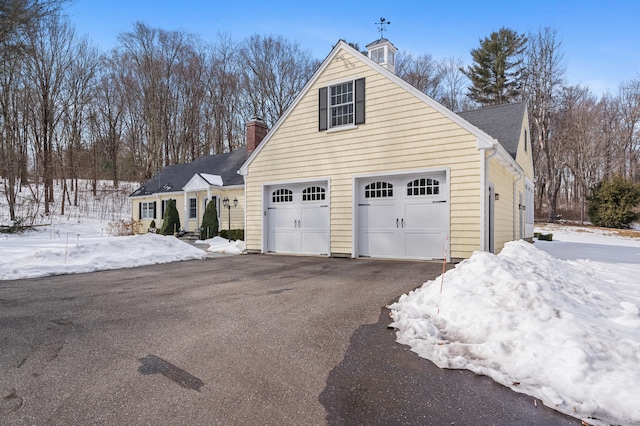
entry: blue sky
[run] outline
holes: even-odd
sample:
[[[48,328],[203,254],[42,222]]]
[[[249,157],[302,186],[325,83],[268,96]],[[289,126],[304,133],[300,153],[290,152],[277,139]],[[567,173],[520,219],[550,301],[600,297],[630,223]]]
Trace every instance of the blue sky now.
[[[340,1],[326,0],[322,2],[286,1],[150,0],[75,0],[65,11],[80,35],[85,35],[103,51],[116,46],[118,33],[131,30],[133,22],[140,21],[153,27],[199,34],[204,40],[215,41],[217,33],[228,33],[237,41],[255,33],[263,35],[281,35],[310,51],[315,58],[323,59],[339,39],[357,43],[362,47],[379,37],[375,24],[382,16],[392,23],[384,34],[397,48],[417,54],[430,53],[436,58],[457,57],[470,64],[470,49],[478,47],[480,39],[504,26],[522,33],[534,32],[545,26],[556,28],[562,39],[569,84],[587,84],[597,95],[607,91],[615,92],[619,84],[640,76],[640,0],[601,1],[552,0],[522,1],[400,1]]]

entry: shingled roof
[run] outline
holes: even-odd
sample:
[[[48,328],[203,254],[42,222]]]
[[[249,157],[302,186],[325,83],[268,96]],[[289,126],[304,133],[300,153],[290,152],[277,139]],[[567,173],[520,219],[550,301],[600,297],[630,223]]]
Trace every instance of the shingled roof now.
[[[519,102],[517,103],[506,104],[495,106],[485,107],[475,110],[462,112],[458,114],[464,119],[496,139],[507,151],[515,160],[526,107],[526,102]]]
[[[159,193],[165,193],[181,191],[184,187],[195,174],[201,173],[221,176],[224,186],[243,185],[243,177],[237,173],[237,172],[246,159],[246,146],[242,146],[237,149],[229,153],[220,154],[201,157],[190,163],[171,165],[164,168],[157,173],[153,178],[146,182],[133,192],[130,196],[141,196]]]

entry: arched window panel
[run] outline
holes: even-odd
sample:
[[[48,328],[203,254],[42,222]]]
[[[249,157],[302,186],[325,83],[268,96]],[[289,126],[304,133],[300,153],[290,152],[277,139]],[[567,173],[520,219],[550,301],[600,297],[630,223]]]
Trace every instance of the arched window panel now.
[[[282,188],[274,191],[273,190],[272,197],[272,201],[275,203],[293,202],[293,191],[289,189],[283,188]]]
[[[304,201],[321,201],[325,200],[326,196],[326,192],[324,188],[316,186],[312,186],[314,187],[309,187],[303,190],[302,196]]]
[[[387,182],[381,181],[377,181],[379,182],[374,182],[365,186],[365,198],[386,198],[393,197],[393,184]]]
[[[411,181],[407,184],[407,196],[439,195],[440,184],[438,180],[429,178],[419,178]]]

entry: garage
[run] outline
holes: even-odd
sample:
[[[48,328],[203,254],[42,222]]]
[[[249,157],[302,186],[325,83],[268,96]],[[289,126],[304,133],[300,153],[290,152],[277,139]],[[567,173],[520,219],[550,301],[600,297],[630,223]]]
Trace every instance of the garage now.
[[[432,260],[447,258],[447,239],[449,223],[449,192],[446,171],[402,175],[374,176],[356,179],[357,205],[357,256],[364,257]]]
[[[279,253],[316,255],[329,255],[329,204],[328,183],[324,181],[295,183],[265,186],[265,197],[267,201],[266,218],[266,246],[268,252]]]

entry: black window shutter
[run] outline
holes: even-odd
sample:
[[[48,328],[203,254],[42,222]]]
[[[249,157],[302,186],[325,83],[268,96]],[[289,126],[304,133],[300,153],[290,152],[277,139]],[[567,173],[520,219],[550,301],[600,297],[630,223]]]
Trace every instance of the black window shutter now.
[[[153,219],[156,219],[156,201],[154,201],[153,204]]]
[[[355,124],[361,124],[365,123],[365,78],[360,78],[355,81]]]
[[[325,87],[319,89],[319,131],[326,130],[328,129],[327,120],[327,104],[328,100],[327,97],[328,89]]]
[[[139,205],[139,220],[143,219],[142,218],[142,202],[140,202]]]

